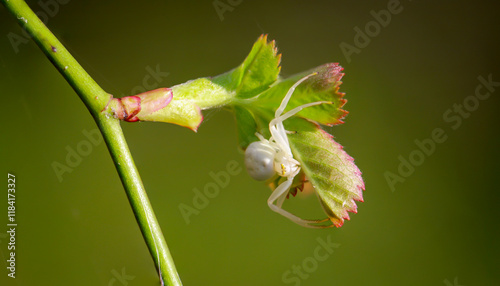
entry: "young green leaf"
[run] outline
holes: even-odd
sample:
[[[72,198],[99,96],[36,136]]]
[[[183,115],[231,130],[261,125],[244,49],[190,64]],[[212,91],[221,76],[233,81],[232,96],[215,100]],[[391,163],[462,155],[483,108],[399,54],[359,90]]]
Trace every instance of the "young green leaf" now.
[[[277,54],[277,49],[274,41],[268,42],[267,39],[267,35],[261,35],[253,46],[249,54],[241,65],[235,69],[227,73],[217,77],[214,80],[219,82],[226,87],[226,88],[235,92],[235,96],[239,98],[248,98],[253,97],[268,89],[270,85],[276,81],[280,72],[280,66],[281,54]]]
[[[156,112],[142,117],[141,120],[144,121],[151,121],[171,123],[185,127],[187,127],[196,132],[198,128],[203,119],[203,116],[199,107],[191,101],[186,99],[177,99],[171,101],[169,105],[162,109]]]
[[[305,174],[308,180],[314,187],[317,193],[323,208],[333,224],[337,227],[343,226],[344,219],[349,219],[348,212],[357,212],[357,206],[355,201],[363,201],[362,191],[365,187],[360,171],[354,163],[353,159],[344,151],[342,146],[333,140],[333,136],[324,131],[317,125],[302,119],[294,118],[285,125],[287,129],[297,131],[289,136],[292,151],[296,160],[300,161],[302,170]]]
[[[235,116],[237,124],[238,141],[242,149],[246,148],[250,143],[259,140],[255,135],[255,131],[257,128],[257,124],[252,114],[246,109],[238,106],[234,106],[233,109]]]
[[[285,112],[301,105],[312,102],[323,101],[331,102],[331,104],[324,104],[305,109],[298,114],[298,116],[312,120],[324,125],[332,126],[331,125],[343,123],[342,120],[348,112],[342,109],[346,101],[343,97],[345,94],[338,91],[341,84],[341,79],[344,75],[342,72],[343,68],[336,63],[329,63],[310,70],[279,81],[270,88],[257,97],[255,104],[262,108],[263,107],[273,108],[279,106],[283,97],[293,84],[305,76],[316,72],[318,74],[311,77],[296,88],[285,110]]]

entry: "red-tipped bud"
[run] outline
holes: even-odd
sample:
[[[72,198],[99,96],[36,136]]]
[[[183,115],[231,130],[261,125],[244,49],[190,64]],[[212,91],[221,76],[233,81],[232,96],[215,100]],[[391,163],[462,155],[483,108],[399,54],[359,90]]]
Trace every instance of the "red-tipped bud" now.
[[[129,122],[144,121],[156,121],[151,119],[153,114],[154,113],[166,107],[171,102],[173,95],[172,90],[168,88],[161,88],[143,93],[134,96],[130,96],[119,98],[113,98],[108,106],[111,110],[115,118]]]

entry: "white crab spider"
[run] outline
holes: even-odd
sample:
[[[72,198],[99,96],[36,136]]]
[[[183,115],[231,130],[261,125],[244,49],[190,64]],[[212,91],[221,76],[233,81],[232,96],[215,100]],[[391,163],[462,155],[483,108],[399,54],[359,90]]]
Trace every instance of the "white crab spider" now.
[[[288,179],[281,183],[272,193],[267,202],[271,209],[303,227],[320,228],[329,227],[322,225],[310,225],[317,224],[330,220],[329,219],[319,220],[308,220],[302,219],[281,208],[295,177],[300,171],[300,163],[294,159],[292,154],[287,136],[287,132],[283,125],[283,121],[293,116],[304,108],[325,103],[332,103],[327,101],[321,101],[304,104],[282,114],[288,103],[296,87],[310,77],[318,73],[314,73],[304,77],[295,83],[288,91],[275,113],[275,118],[270,121],[269,125],[269,129],[271,136],[268,140],[258,133],[255,134],[261,141],[252,142],[247,148],[245,152],[245,164],[248,172],[252,178],[261,181],[268,180],[277,174]]]

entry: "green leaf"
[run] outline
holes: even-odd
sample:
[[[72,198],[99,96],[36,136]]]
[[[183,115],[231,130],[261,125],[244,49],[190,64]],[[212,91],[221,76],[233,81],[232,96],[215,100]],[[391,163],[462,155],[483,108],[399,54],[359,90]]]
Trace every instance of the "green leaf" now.
[[[253,134],[257,131],[269,139],[268,126],[269,122],[274,118],[274,113],[292,85],[305,76],[313,73],[317,73],[317,75],[312,76],[297,87],[292,95],[285,111],[307,103],[319,101],[326,101],[330,104],[323,104],[306,108],[295,116],[314,121],[320,124],[331,126],[331,125],[343,123],[342,120],[348,112],[342,109],[347,101],[343,98],[344,94],[339,92],[340,80],[344,74],[340,71],[344,70],[336,63],[329,63],[290,77],[286,79],[281,79],[268,89],[255,97],[244,100],[234,101],[233,104],[241,106],[253,117],[253,121],[257,122],[256,128],[249,131],[241,124],[237,117],[239,143],[241,148],[244,149],[253,141],[249,141],[248,134]]]
[[[185,127],[187,127],[196,132],[199,125],[202,122],[203,118],[199,107],[190,100],[182,99],[175,99],[177,100],[172,100],[168,106],[151,114],[141,117],[141,121],[153,121],[171,123]]]
[[[316,72],[318,74],[311,77],[297,87],[288,104],[285,112],[296,107],[307,103],[319,101],[327,101],[332,104],[324,104],[307,108],[296,115],[328,126],[343,123],[342,120],[348,112],[342,109],[346,102],[343,98],[344,94],[338,91],[341,84],[341,79],[344,75],[342,72],[343,68],[336,63],[329,63],[299,74],[295,75],[284,80],[281,80],[259,96],[256,104],[260,107],[265,107],[275,109],[279,106],[284,96],[293,84],[305,76]]]
[[[225,105],[231,102],[235,94],[208,78],[199,78],[188,82],[171,87],[173,97],[170,103],[162,109],[148,115],[140,117],[140,121],[155,121],[171,123],[186,127],[196,132],[203,119],[201,110],[209,108],[214,108]]]
[[[209,78],[200,78],[188,81],[184,83],[171,87],[173,94],[173,100],[187,100],[197,105],[201,109],[217,108],[224,105],[231,103],[235,95],[234,92],[232,92],[225,86],[216,81]]]
[[[280,72],[280,65],[281,55],[277,53],[277,49],[274,41],[268,42],[267,39],[267,35],[261,35],[252,48],[248,56],[240,66],[233,70],[214,79],[216,81],[220,83],[230,90],[235,91],[235,96],[239,98],[248,98],[253,97],[264,91],[277,80]]]
[[[255,130],[257,129],[257,124],[254,119],[253,115],[246,109],[235,105],[233,109],[237,123],[238,142],[239,142],[241,148],[244,149],[251,143],[258,140],[255,134]]]
[[[357,206],[355,201],[363,201],[362,191],[365,187],[360,171],[354,163],[354,159],[346,153],[341,145],[334,141],[332,136],[323,130],[317,125],[309,121],[297,118],[292,118],[284,122],[285,128],[288,130],[297,132],[288,136],[294,158],[300,162],[302,170],[305,174],[308,181],[312,183],[317,193],[323,208],[333,224],[337,227],[343,226],[344,219],[349,219],[348,212],[357,212]]]

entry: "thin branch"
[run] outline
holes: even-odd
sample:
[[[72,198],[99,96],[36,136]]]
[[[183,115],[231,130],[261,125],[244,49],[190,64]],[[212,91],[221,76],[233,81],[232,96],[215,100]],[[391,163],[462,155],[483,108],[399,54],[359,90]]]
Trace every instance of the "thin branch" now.
[[[41,49],[74,89],[91,113],[102,133],[120,177],[144,238],[158,270],[163,284],[172,285],[182,285],[178,275],[167,245],[150,203],[122,131],[119,120],[102,111],[111,98],[89,75],[27,5],[23,0],[0,0],[4,5],[16,18],[21,26],[30,34]]]

